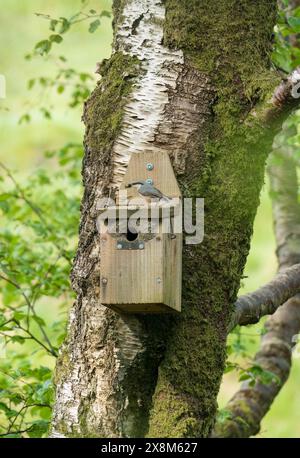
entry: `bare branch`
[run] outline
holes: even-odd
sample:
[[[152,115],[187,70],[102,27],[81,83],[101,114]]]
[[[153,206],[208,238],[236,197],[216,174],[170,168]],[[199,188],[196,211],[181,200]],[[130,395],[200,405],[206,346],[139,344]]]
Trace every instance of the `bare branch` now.
[[[300,264],[297,264],[279,273],[274,279],[254,292],[241,296],[236,303],[236,307],[229,330],[231,330],[237,325],[245,325],[257,323],[263,316],[273,314],[277,309],[281,305],[297,293],[300,293]]]
[[[29,426],[31,427],[22,430],[12,431],[10,433],[6,432],[7,433],[2,433],[1,432],[0,437],[4,437],[9,435],[13,435],[22,434],[28,432],[32,429],[32,426]]]
[[[27,329],[21,326],[19,322],[16,320],[14,320],[16,323],[19,329],[26,333],[30,338],[42,347],[50,354],[55,357],[57,357],[57,353],[52,345],[51,346],[49,349],[41,340],[40,340],[33,334]]]
[[[292,350],[293,346],[296,342],[295,336],[299,333],[300,325],[300,298],[299,295],[286,302],[283,306],[279,307],[275,314],[268,320],[265,326],[267,333],[263,336],[260,350],[255,357],[255,363],[263,369],[276,374],[277,381],[266,384],[258,382],[252,387],[247,381],[243,384],[226,406],[226,410],[229,414],[228,419],[223,422],[217,423],[214,433],[214,437],[232,437],[239,438],[252,436],[258,433],[260,429],[260,423],[270,408],[277,395],[288,378],[291,366]]]
[[[300,79],[300,67],[297,67],[276,89],[271,100],[271,104],[274,106],[266,113],[270,119],[283,113],[289,112],[299,105],[299,99],[300,95],[298,91],[299,87]]]
[[[13,419],[6,433],[0,434],[3,436],[15,433],[12,430],[12,429],[16,422],[19,416],[21,416],[23,412],[26,413],[27,409],[31,408],[32,407],[46,407],[50,409],[51,409],[51,406],[48,404],[36,403],[32,403],[34,404],[26,404],[22,406]]]
[[[253,387],[246,381],[228,403],[226,409],[230,415],[224,422],[217,423],[214,433],[214,437],[247,437],[257,434],[260,429],[260,422],[268,411],[289,375],[292,359],[292,349],[296,342],[300,329],[300,295],[298,294],[287,301],[267,320],[265,327],[267,331],[262,338],[261,347],[254,360],[262,369],[274,373],[277,377],[277,382],[272,382],[267,385],[257,382]],[[280,270],[285,269],[296,263],[300,264],[300,206],[298,202],[298,183],[295,163],[287,156],[284,162],[276,160],[269,168],[272,190],[276,196],[273,202],[273,213],[277,246],[277,254],[279,262]],[[272,155],[279,155],[278,150],[274,150]],[[281,160],[284,152],[280,151]]]
[[[283,79],[279,85],[274,89],[273,94],[270,99],[254,108],[251,112],[250,115],[257,119],[260,123],[266,127],[272,126],[273,129],[280,130],[283,122],[290,113],[300,105],[300,67],[297,67],[293,72]]]

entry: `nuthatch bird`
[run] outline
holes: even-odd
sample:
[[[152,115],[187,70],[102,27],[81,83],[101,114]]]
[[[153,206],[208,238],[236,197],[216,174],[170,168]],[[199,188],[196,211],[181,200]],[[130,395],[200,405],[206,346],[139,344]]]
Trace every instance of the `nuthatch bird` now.
[[[140,194],[144,197],[152,199],[158,199],[159,201],[162,199],[169,201],[171,200],[168,196],[164,195],[160,190],[156,188],[151,184],[146,181],[137,181],[130,183],[124,187],[129,188],[133,186],[136,186],[139,194]],[[176,238],[176,236],[173,231],[173,229],[172,218],[170,222],[171,226],[171,231],[170,238]]]
[[[164,199],[170,202],[170,198],[163,194],[160,190],[156,188],[151,184],[146,181],[136,181],[131,183],[130,183],[125,186],[127,188],[131,188],[129,187],[135,186],[137,187],[138,193],[145,197],[157,199],[159,200]]]

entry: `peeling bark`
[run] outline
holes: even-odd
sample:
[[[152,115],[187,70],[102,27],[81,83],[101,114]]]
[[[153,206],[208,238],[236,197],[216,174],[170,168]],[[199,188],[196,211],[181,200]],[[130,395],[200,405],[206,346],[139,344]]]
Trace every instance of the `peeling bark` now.
[[[208,116],[211,97],[206,77],[183,65],[183,51],[173,51],[162,45],[164,9],[161,2],[127,2],[122,15],[123,21],[115,26],[115,54],[129,55],[139,67],[139,75],[133,78],[131,93],[123,109],[121,128],[113,141],[105,159],[107,146],[97,151],[97,120],[90,116],[97,98],[105,88],[105,81],[95,91],[86,107],[85,120],[87,126],[86,143],[86,154],[83,173],[85,188],[85,196],[83,200],[80,243],[72,274],[73,286],[78,295],[70,320],[68,340],[63,347],[57,368],[57,394],[52,435],[87,435],[116,436],[143,436],[147,430],[147,420],[158,367],[164,345],[163,329],[164,321],[157,318],[119,316],[99,304],[99,242],[96,232],[95,222],[97,198],[114,191],[120,184],[131,154],[144,150],[152,151],[156,149],[169,152],[176,172],[183,173],[185,166],[186,146],[199,124],[203,110]],[[124,80],[132,75],[127,67],[119,69]],[[104,67],[111,65],[105,61]]]
[[[119,0],[114,2],[114,51],[111,58],[100,65],[101,80],[85,106],[84,120],[86,125],[85,152],[83,167],[84,194],[82,202],[79,244],[72,275],[72,283],[78,297],[71,312],[67,339],[61,350],[56,372],[56,401],[52,425],[52,436],[138,437],[147,435],[170,437],[205,437],[210,434],[216,414],[216,399],[224,367],[227,330],[247,255],[264,174],[264,164],[275,133],[258,124],[251,114],[254,107],[266,99],[278,84],[278,75],[270,70],[269,54],[272,31],[276,16],[276,1],[248,2],[220,1],[217,8],[212,0],[201,2],[197,0]],[[103,196],[114,195],[120,184],[130,157],[142,150],[168,151],[184,196],[205,197],[206,227],[204,243],[200,246],[185,246],[183,256],[183,284],[182,313],[177,316],[127,316],[117,314],[99,304],[99,283],[101,264],[99,257],[99,239],[96,231],[97,199]],[[244,121],[250,113],[250,126]]]
[[[135,57],[141,62],[142,74],[135,86],[130,102],[125,105],[122,129],[113,147],[113,175],[111,185],[119,188],[126,170],[131,154],[147,151],[164,150],[168,151],[168,144],[163,144],[161,148],[156,145],[155,138],[158,127],[165,124],[164,111],[169,101],[169,88],[175,89],[177,81],[183,69],[184,60],[182,51],[169,49],[162,44],[163,38],[163,24],[165,11],[162,3],[157,1],[151,2],[141,1],[143,2],[127,2],[122,13],[124,20],[116,26],[115,41],[117,50]],[[181,140],[181,146],[187,138],[182,138],[179,130],[178,136]],[[189,125],[185,120],[184,127],[189,131]]]

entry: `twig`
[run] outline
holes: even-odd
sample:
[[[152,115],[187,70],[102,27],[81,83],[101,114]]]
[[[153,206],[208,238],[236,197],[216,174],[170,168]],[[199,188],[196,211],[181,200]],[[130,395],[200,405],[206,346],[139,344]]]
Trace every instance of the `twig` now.
[[[32,338],[37,342],[41,343],[42,346],[49,352],[54,356],[58,356],[52,344],[45,331],[43,326],[37,321],[37,324],[39,328],[50,348],[47,347],[42,343],[36,337],[32,335],[30,331],[24,328],[22,329],[28,333],[28,334],[33,336]],[[12,285],[17,289],[19,290],[26,303],[31,310],[33,314],[33,316],[37,317],[37,315],[27,295],[25,294],[20,285],[9,278],[5,276],[0,273],[0,278]],[[14,320],[18,325],[21,328],[19,323],[15,320]]]
[[[18,197],[25,201],[27,204],[31,209],[38,217],[44,225],[47,231],[52,235],[54,235],[54,233],[50,226],[49,226],[42,213],[42,211],[39,207],[29,200],[23,190],[14,177],[9,169],[0,161],[0,167],[5,171],[7,175],[13,183],[19,193]],[[59,251],[64,258],[68,261],[71,266],[72,262],[72,261],[65,251],[60,245],[55,242],[53,242],[53,243]]]

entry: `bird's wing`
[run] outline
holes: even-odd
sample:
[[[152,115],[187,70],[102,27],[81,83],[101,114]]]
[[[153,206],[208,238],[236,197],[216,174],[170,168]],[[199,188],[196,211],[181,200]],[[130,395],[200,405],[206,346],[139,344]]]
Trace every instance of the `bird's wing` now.
[[[152,186],[144,186],[146,185],[142,186],[141,187],[139,191],[142,195],[152,197],[162,198],[163,196],[163,194],[156,188]]]
[[[164,194],[159,190],[157,188],[153,188],[157,194],[157,197],[161,198],[165,198],[166,200],[170,200],[170,198]]]
[[[162,198],[164,196],[162,192],[156,188],[154,188],[157,198],[158,197]]]

